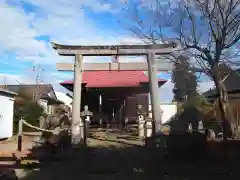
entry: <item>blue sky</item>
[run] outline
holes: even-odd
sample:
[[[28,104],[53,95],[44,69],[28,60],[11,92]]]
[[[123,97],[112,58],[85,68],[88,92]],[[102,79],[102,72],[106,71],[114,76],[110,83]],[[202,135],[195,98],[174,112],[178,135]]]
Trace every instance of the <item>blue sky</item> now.
[[[13,0],[0,0],[0,20],[1,24],[0,43],[1,44],[0,51],[0,83],[16,83],[16,80],[22,83],[33,83],[35,79],[35,74],[32,70],[33,65],[39,64],[41,68],[40,78],[43,83],[52,83],[57,90],[63,90],[57,83],[63,80],[72,79],[72,73],[61,73],[56,71],[55,62],[72,62],[73,58],[69,57],[59,57],[51,47],[50,41],[67,44],[81,44],[85,45],[96,44],[138,44],[142,41],[135,37],[120,24],[117,20],[123,20],[121,9],[123,0],[115,0],[108,4],[106,0],[28,0],[23,0],[19,1]],[[85,57],[84,62],[100,62],[109,61],[110,59],[106,57]],[[144,61],[143,57],[134,58],[122,57],[119,61]],[[169,89],[162,89],[166,92],[169,92]],[[210,87],[205,82],[204,86]],[[170,95],[167,99],[171,99]]]

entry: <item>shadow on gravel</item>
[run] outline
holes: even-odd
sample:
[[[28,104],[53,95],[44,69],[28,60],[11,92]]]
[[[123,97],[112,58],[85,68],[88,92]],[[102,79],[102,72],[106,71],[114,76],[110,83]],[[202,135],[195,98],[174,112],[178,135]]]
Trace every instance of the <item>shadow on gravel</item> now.
[[[67,179],[100,180],[113,180],[117,179],[126,180],[130,179],[133,180],[146,180],[153,179],[180,180],[185,179],[200,180],[205,180],[212,179],[210,180],[233,179],[240,179],[240,176],[234,172],[233,168],[231,172],[224,166],[221,166],[220,164],[208,161],[207,158],[196,158],[193,160],[184,160],[184,158],[172,158],[165,154],[162,150],[154,149],[148,149],[144,147],[121,144],[119,146],[107,144],[94,147],[90,147],[76,150],[73,152],[60,158],[44,160],[40,160],[40,164],[39,169],[30,173],[21,180],[63,180]]]
[[[117,137],[124,134],[115,134],[114,130],[106,138],[105,134],[101,134],[97,137],[89,139],[89,147],[78,149],[71,152],[61,153],[54,152],[48,156],[41,156],[42,148],[37,148],[32,151],[32,155],[26,158],[30,161],[38,160],[39,163],[21,166],[27,173],[21,180],[64,180],[68,179],[98,180],[150,180],[160,179],[167,180],[219,180],[223,179],[229,180],[233,179],[235,180],[240,179],[239,172],[238,163],[240,159],[240,141],[214,142],[206,142],[201,134],[180,133],[176,132],[167,137],[163,137],[167,145],[164,149],[141,146],[127,142],[120,142]],[[14,178],[8,178],[3,177],[7,180],[13,180]],[[223,154],[229,154],[228,157],[224,157]],[[0,180],[4,180],[0,175]],[[226,164],[226,159],[229,159]]]
[[[58,159],[52,160],[52,163],[42,161],[40,167],[40,171],[32,172],[24,178],[21,179],[26,180],[36,180],[41,179],[48,180],[53,179],[58,180],[67,179],[85,179],[83,180],[92,179],[112,179],[147,179],[149,178],[146,173],[150,162],[147,157],[144,157],[143,154],[144,149],[140,147],[132,147],[126,146],[122,147],[110,146],[101,146],[97,147],[94,147],[76,150],[70,154]],[[138,156],[142,156],[141,158]]]

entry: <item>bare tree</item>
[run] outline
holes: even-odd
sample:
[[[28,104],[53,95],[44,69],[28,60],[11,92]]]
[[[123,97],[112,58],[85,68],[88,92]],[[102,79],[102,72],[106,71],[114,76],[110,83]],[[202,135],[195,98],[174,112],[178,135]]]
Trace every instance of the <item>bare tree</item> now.
[[[174,39],[181,43],[182,51],[190,53],[190,56],[186,60],[194,67],[198,66],[214,81],[218,95],[218,102],[223,130],[224,138],[231,136],[230,120],[227,112],[228,110],[228,94],[225,86],[223,82],[231,73],[231,71],[224,73],[223,77],[218,68],[222,64],[226,64],[232,68],[240,64],[237,58],[239,54],[238,47],[240,40],[240,0],[168,0],[167,2],[163,0],[142,0],[142,3],[136,3],[125,1],[126,5],[125,10],[127,17],[123,23],[127,28],[140,38],[148,42],[155,43],[167,41],[170,39]]]

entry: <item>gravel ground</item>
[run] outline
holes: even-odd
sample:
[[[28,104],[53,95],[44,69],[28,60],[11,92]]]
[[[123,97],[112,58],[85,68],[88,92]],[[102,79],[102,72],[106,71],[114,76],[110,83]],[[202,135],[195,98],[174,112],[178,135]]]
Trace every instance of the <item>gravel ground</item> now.
[[[7,140],[1,141],[0,142],[0,152],[5,153],[15,152],[17,149],[17,138],[18,137],[14,136],[13,137]],[[23,136],[23,149],[31,149],[33,145],[33,140],[34,136]]]
[[[27,170],[16,170],[17,176],[23,180],[63,180],[67,179],[100,180],[129,180],[127,179],[136,180],[161,179],[172,180],[185,180],[189,179],[198,180],[205,180],[209,179],[213,180],[228,179],[240,179],[240,177],[232,173],[226,173],[226,169],[220,167],[198,162],[181,162],[165,160],[158,154],[158,156],[153,152],[139,145],[138,141],[131,140],[131,143],[127,140],[120,143],[117,138],[120,133],[112,132],[94,132],[94,138],[88,139],[88,148],[79,150],[60,160],[44,164],[34,171],[27,173]]]

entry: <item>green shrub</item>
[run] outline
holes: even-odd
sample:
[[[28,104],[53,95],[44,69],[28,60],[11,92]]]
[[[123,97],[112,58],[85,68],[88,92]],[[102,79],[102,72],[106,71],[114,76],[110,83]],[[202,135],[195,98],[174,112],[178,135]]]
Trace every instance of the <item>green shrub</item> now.
[[[15,104],[14,111],[14,132],[15,134],[18,130],[18,123],[21,118],[23,119],[32,125],[39,127],[39,122],[38,120],[40,116],[45,116],[44,110],[42,106],[37,103],[36,101],[30,100],[26,100],[26,101],[20,104],[21,105]],[[27,132],[37,131],[24,125],[22,130]]]

